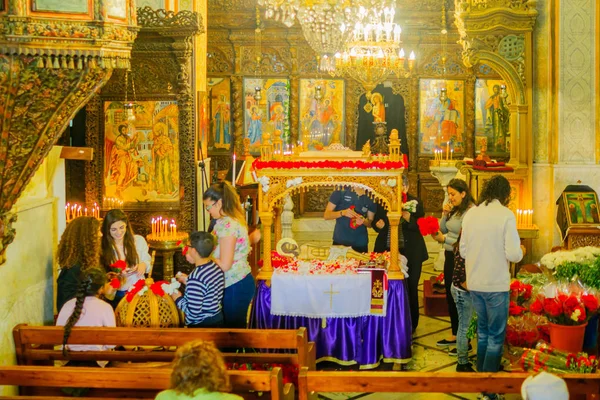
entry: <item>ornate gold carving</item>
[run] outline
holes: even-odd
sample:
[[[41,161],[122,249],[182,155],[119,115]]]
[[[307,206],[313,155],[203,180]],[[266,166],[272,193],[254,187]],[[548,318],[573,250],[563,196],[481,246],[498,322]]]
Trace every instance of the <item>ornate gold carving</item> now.
[[[220,47],[208,47],[207,56],[207,74],[232,74],[234,71],[234,64],[233,66],[234,54],[233,49],[229,46],[224,46]]]
[[[600,247],[600,235],[590,235],[586,234],[582,235],[578,234],[570,234],[568,237],[569,245],[569,249],[573,249],[576,248],[589,246]]]
[[[137,9],[137,21],[139,25],[145,28],[153,28],[153,30],[165,29],[169,31],[168,36],[176,36],[180,33],[186,36],[192,31],[198,34],[204,33],[204,29],[201,21],[201,17],[199,13],[185,10],[177,12],[160,9],[156,9],[146,6],[147,7]],[[178,28],[183,29],[178,33]]]
[[[4,261],[3,253],[14,236],[14,231],[11,227],[14,218],[7,215],[62,132],[78,109],[84,105],[95,91],[101,87],[109,78],[111,71],[97,68],[75,69],[62,69],[38,68],[36,59],[32,57],[18,56],[0,56],[0,108],[3,112],[3,135],[0,144],[0,152],[3,156],[0,166],[0,174],[2,181],[0,188],[0,217],[2,221],[2,247],[0,251],[0,264]]]
[[[455,0],[455,9],[461,11],[483,11],[495,8],[508,8],[512,10],[527,11],[535,8],[535,1],[529,0]]]
[[[290,110],[289,115],[291,127],[298,127],[299,125],[298,117],[299,111],[299,80],[297,76],[293,76],[290,81]],[[290,137],[291,143],[296,143],[299,141],[298,136],[298,128],[290,128]]]
[[[291,73],[291,65],[290,63],[291,57],[284,57],[284,55],[290,56],[289,50],[282,47],[281,48],[269,47],[262,47],[262,56],[258,73],[262,75],[285,75]],[[256,49],[252,46],[244,46],[242,49],[242,57],[241,61],[242,69],[242,73],[249,75],[253,75],[257,72],[255,59],[256,55]]]
[[[460,46],[449,46],[448,51],[446,54],[447,59],[445,65],[442,64],[441,58],[443,54],[440,50],[439,45],[431,45],[426,47],[420,47],[420,52],[419,71],[423,76],[430,77],[451,77],[453,78],[465,76],[468,72],[465,68],[459,56],[460,52]],[[427,52],[423,51],[427,48]]]
[[[329,201],[329,199],[333,191],[333,188],[328,188],[318,188],[315,190],[311,190],[305,193],[303,197],[304,197],[306,205],[304,211],[307,212],[314,212],[323,213]]]

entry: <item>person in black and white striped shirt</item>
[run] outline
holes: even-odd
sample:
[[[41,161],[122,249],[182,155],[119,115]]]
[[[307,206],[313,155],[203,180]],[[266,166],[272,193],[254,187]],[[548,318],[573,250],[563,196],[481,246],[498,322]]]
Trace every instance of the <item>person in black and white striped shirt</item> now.
[[[185,294],[183,295],[178,291],[173,292],[172,297],[177,307],[185,313],[185,323],[187,327],[192,328],[201,327],[205,328],[212,327],[221,327],[223,323],[223,317],[222,304],[225,285],[225,279],[224,274],[220,267],[209,258],[215,247],[215,241],[213,235],[207,232],[195,232],[190,235],[190,243],[185,254],[186,260],[196,266],[189,276],[180,272],[177,276],[177,281],[186,284]]]

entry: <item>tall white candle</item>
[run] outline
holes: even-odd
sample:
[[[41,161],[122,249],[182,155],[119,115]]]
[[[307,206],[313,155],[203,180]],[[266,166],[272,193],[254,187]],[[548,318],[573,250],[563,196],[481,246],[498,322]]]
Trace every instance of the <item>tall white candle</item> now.
[[[232,184],[234,188],[236,185],[236,155],[234,151],[233,156],[233,164],[232,169],[233,167],[232,173],[233,171],[232,180]]]

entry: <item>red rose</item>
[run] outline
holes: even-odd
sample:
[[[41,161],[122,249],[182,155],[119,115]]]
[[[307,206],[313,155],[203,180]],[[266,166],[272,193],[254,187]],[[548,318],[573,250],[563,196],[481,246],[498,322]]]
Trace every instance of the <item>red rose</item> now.
[[[556,317],[560,316],[563,312],[562,304],[559,303],[556,299],[552,298],[547,298],[545,299],[544,300],[544,311],[552,317]]]
[[[122,271],[126,269],[127,267],[127,265],[125,261],[123,260],[118,260],[110,266],[112,267],[110,268],[119,269]]]
[[[522,287],[522,295],[523,299],[527,300],[531,298],[532,292],[532,288],[533,288],[531,284],[524,284]]]
[[[402,195],[402,203],[406,203],[408,199],[407,198],[407,194],[403,192]]]
[[[512,301],[510,301],[509,306],[509,315],[521,315],[525,309],[524,307],[519,306],[516,302]]]
[[[573,295],[571,295],[565,300],[563,304],[563,308],[565,312],[565,314],[570,315],[571,315],[576,308],[579,307],[581,303],[577,297]]]
[[[182,255],[185,256],[186,256],[187,252],[188,252],[189,248],[188,246],[184,246],[182,250]]]
[[[535,300],[530,306],[530,312],[535,313],[533,314],[541,315],[544,310],[544,306],[542,302],[539,300]]]
[[[120,280],[117,278],[113,278],[110,282],[110,286],[114,288],[115,289],[119,289],[121,285]]]
[[[595,312],[598,308],[598,299],[593,295],[587,294],[589,295],[582,295],[581,298],[584,305],[588,312]]]

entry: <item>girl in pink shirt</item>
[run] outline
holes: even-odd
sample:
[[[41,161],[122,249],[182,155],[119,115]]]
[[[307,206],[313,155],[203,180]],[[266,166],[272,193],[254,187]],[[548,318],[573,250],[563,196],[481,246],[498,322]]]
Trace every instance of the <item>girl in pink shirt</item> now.
[[[68,340],[73,326],[81,326],[116,327],[115,316],[111,305],[99,298],[108,290],[107,274],[104,270],[97,268],[92,268],[82,273],[76,297],[66,302],[60,311],[56,324],[58,326],[64,326],[63,353],[66,356],[69,350],[76,351],[99,351],[111,349],[115,346],[88,345],[67,345]],[[68,365],[74,365],[71,360]]]

